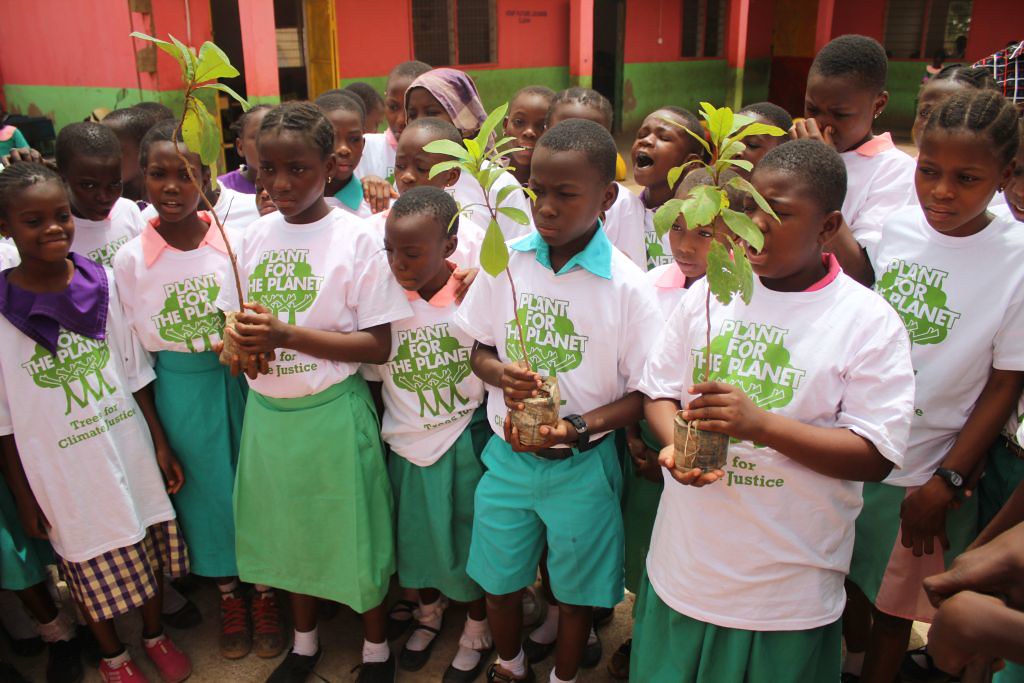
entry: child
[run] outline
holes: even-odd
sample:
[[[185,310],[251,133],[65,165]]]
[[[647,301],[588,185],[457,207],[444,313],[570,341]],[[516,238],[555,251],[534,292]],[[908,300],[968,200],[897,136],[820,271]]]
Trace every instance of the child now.
[[[0,107],[0,158],[7,156],[13,149],[23,149],[29,147],[29,145],[23,134],[15,126],[7,124],[7,112]]]
[[[357,95],[364,104],[366,115],[364,129],[364,134],[375,134],[379,132],[380,125],[384,117],[385,108],[383,98],[368,82],[356,81],[347,85],[344,90]]]
[[[662,265],[671,264],[673,259],[667,236],[659,239],[654,228],[653,217],[659,207],[673,197],[673,189],[669,186],[667,177],[670,170],[692,160],[701,159],[705,153],[703,147],[683,127],[703,138],[704,132],[699,120],[691,111],[675,107],[664,107],[647,116],[638,130],[631,151],[635,182],[645,188],[639,197],[644,209],[644,238],[646,257],[646,268],[650,270]]]
[[[25,162],[0,173],[0,229],[18,245],[21,264],[0,274],[0,338],[5,352],[0,360],[3,387],[0,398],[0,429],[6,476],[28,535],[51,540],[61,571],[101,650],[100,676],[106,681],[146,681],[117,637],[113,618],[140,608],[143,621],[143,648],[165,681],[183,681],[191,672],[190,660],[164,635],[160,622],[162,576],[180,577],[188,572],[187,551],[166,491],[174,494],[183,484],[182,472],[159,422],[148,387],[154,376],[122,315],[116,289],[102,266],[70,251],[74,230],[69,200],[59,177],[43,165]]]
[[[887,60],[884,48],[874,39],[858,35],[844,35],[830,41],[816,56],[809,72],[805,95],[804,120],[796,123],[791,134],[795,139],[809,138],[822,140],[839,151],[847,169],[848,189],[842,210],[843,218],[850,231],[841,231],[839,237],[848,247],[835,250],[845,271],[857,280],[863,279],[864,274],[854,270],[864,260],[847,258],[846,254],[876,244],[881,236],[881,224],[891,213],[913,201],[912,178],[913,159],[894,145],[889,133],[874,136],[871,126],[885,108],[890,96],[886,90]]]
[[[198,576],[214,577],[220,590],[220,653],[229,660],[244,657],[254,646],[246,605],[237,578],[232,499],[246,390],[219,361],[212,349],[224,327],[224,314],[215,306],[218,296],[236,301],[234,276],[224,240],[208,213],[197,211],[201,194],[192,184],[175,148],[175,121],[166,121],[151,128],[141,143],[140,160],[146,180],[146,190],[158,215],[149,222],[142,234],[124,246],[115,259],[114,274],[123,294],[121,300],[127,321],[146,350],[156,355],[155,403],[171,445],[182,462],[187,483],[172,497],[190,553],[191,571]],[[273,594],[263,590],[252,599],[252,622],[256,626],[255,647],[260,657],[277,657],[284,645]],[[187,151],[179,131],[176,141],[197,178],[208,182],[209,172],[195,153]]]
[[[1011,179],[1004,185],[1002,193],[1003,203],[990,205],[990,210],[997,215],[1009,215],[1019,222],[1024,222],[1024,121],[1019,125],[1018,136],[1020,141]]]
[[[369,203],[364,199],[361,181],[354,174],[354,169],[358,165],[363,149],[363,129],[365,114],[362,102],[355,94],[338,90],[332,90],[318,97],[315,103],[332,124],[334,132],[335,155],[336,163],[334,173],[328,180],[325,190],[328,206],[339,208],[361,218],[369,218],[372,214]]]
[[[121,148],[113,132],[99,123],[82,122],[66,125],[58,134],[55,146],[55,155],[58,169],[68,186],[76,229],[73,250],[109,268],[117,250],[140,232],[144,224],[138,207],[129,199],[121,196],[124,185],[122,181],[123,166]]]
[[[775,126],[787,132],[793,127],[792,117],[782,108],[772,102],[760,102],[748,105],[737,113],[753,118],[757,122]],[[751,162],[755,167],[762,157],[772,149],[788,140],[786,136],[773,136],[764,134],[746,136],[742,141],[746,148],[734,158]],[[749,181],[752,172],[738,167],[733,167],[734,171]]]
[[[121,176],[123,184],[123,196],[128,199],[137,203],[141,210],[146,205],[141,168],[138,161],[140,143],[144,135],[155,122],[154,116],[151,112],[134,107],[124,109],[117,109],[109,113],[102,120],[100,124],[114,132],[121,146],[121,161],[122,165]]]
[[[939,572],[970,542],[977,529],[977,496],[963,496],[984,463],[984,456],[1019,399],[1024,381],[1024,357],[1018,342],[1024,329],[1021,295],[1024,290],[1024,236],[1015,220],[993,217],[986,210],[996,190],[1009,181],[1018,144],[1016,111],[998,92],[971,89],[957,93],[931,112],[921,134],[915,184],[919,205],[896,212],[885,222],[881,242],[869,251],[877,290],[900,314],[911,336],[916,383],[915,410],[904,468],[881,483],[864,486],[864,510],[859,517],[851,580],[860,591],[852,592],[848,618],[849,671],[854,674],[864,651],[862,682],[892,681],[907,648],[912,620],[930,621],[935,612],[922,591],[922,579]],[[867,598],[874,606],[869,637]]]
[[[510,102],[507,115],[503,123],[504,135],[515,138],[515,146],[524,148],[510,155],[509,160],[512,166],[512,175],[525,187],[528,183],[533,149],[537,140],[546,129],[546,122],[552,99],[556,96],[554,91],[544,86],[528,86],[518,90]]]
[[[533,208],[537,231],[512,243],[509,269],[518,293],[515,315],[524,328],[530,370],[521,363],[523,356],[511,310],[512,289],[508,278],[479,277],[456,316],[456,323],[478,342],[471,357],[474,371],[488,386],[488,418],[494,433],[482,457],[487,469],[478,486],[468,572],[488,593],[488,615],[499,658],[487,673],[490,681],[535,680],[518,639],[522,615],[521,590],[533,583],[543,547],[547,544],[551,588],[559,602],[558,637],[553,681],[574,681],[592,624],[592,606],[612,607],[622,599],[622,520],[618,502],[622,472],[612,431],[640,419],[640,398],[633,390],[648,350],[647,337],[634,331],[655,328],[660,320],[655,300],[638,267],[609,243],[598,218],[614,201],[615,143],[605,128],[587,120],[568,120],[548,130],[539,141],[532,160],[530,187],[538,196]],[[540,447],[523,447],[506,413],[522,408],[521,401],[537,393],[541,375],[557,373],[563,405],[558,426],[540,428],[547,441]]]
[[[286,103],[266,114],[257,139],[261,178],[278,209],[253,223],[244,234],[238,259],[253,311],[240,315],[236,329],[226,332],[239,343],[242,356],[277,351],[268,373],[250,380],[238,467],[235,498],[236,554],[241,579],[290,591],[290,611],[296,634],[291,651],[268,680],[272,682],[304,682],[321,655],[317,631],[317,597],[342,602],[362,614],[365,637],[359,683],[394,680],[395,662],[386,642],[386,616],[383,604],[394,565],[391,492],[372,403],[365,382],[357,373],[359,363],[385,363],[390,356],[390,323],[412,314],[403,292],[389,272],[380,237],[350,214],[329,208],[323,198],[327,179],[335,173],[333,129],[326,117],[310,103]]]
[[[961,64],[951,64],[944,67],[922,85],[918,93],[914,123],[912,129],[912,139],[916,144],[931,112],[936,106],[940,105],[951,95],[961,90],[996,90],[996,84],[989,72],[981,67],[968,67]]]
[[[447,68],[433,70],[418,77],[410,86],[406,93],[407,122],[411,122],[419,118],[434,117],[443,119],[453,124],[464,138],[475,137],[487,116],[472,79],[462,71]],[[480,186],[474,179],[467,176],[460,176],[453,188],[455,200],[463,207],[474,206],[465,214],[479,224],[489,223],[489,216],[483,206],[488,202],[494,207],[498,196],[505,187],[518,187],[515,177],[504,171],[498,177],[491,188],[489,196],[486,200]],[[523,235],[534,229],[532,223],[524,225],[505,215],[499,215],[498,223],[506,240]],[[518,209],[529,216],[531,207],[528,198],[521,192],[512,191],[505,200],[504,206]]]
[[[411,83],[419,76],[432,70],[428,64],[417,61],[406,61],[395,66],[389,74],[386,82],[384,104],[384,115],[387,122],[387,128],[384,133],[373,133],[365,136],[365,146],[363,156],[356,170],[356,175],[361,178],[372,176],[383,179],[389,183],[393,182],[395,156],[399,137],[406,126],[405,94]]]
[[[760,254],[747,249],[755,275],[752,302],[746,306],[738,296],[725,306],[712,296],[709,307],[713,370],[706,380],[706,280],[695,283],[667,322],[644,370],[645,415],[658,442],[665,445],[658,460],[668,470],[646,565],[647,577],[639,594],[630,675],[631,680],[709,683],[834,681],[839,679],[844,579],[854,541],[854,521],[861,504],[861,481],[878,481],[901,462],[913,403],[913,378],[907,337],[897,316],[876,296],[842,273],[834,257],[821,251],[840,225],[847,173],[838,154],[818,141],[799,141],[779,146],[764,157],[752,175],[752,183],[782,219],[779,224],[748,197],[743,208],[766,237]],[[732,437],[725,471],[682,470],[674,466],[674,417],[681,406],[683,419]],[[723,539],[743,539],[741,547]]]
[[[254,106],[244,113],[231,125],[231,129],[235,134],[235,148],[237,153],[243,160],[242,165],[237,169],[217,177],[218,184],[236,192],[246,194],[256,194],[255,182],[259,163],[256,147],[256,137],[263,118],[272,107],[266,103]]]
[[[154,125],[165,120],[174,120],[177,118],[169,107],[159,102],[153,101],[143,101],[133,105],[133,108],[141,110],[150,114]]]
[[[639,198],[620,183],[616,182],[616,199],[603,217],[603,227],[611,243],[642,268],[646,269],[645,245],[640,227],[644,220],[644,207]],[[558,93],[552,100],[545,126],[551,127],[571,118],[591,120],[612,132],[613,114],[611,103],[601,94],[593,90],[581,88],[570,88]],[[622,159],[617,154],[617,164]],[[617,170],[616,181],[620,180]]]
[[[413,311],[412,317],[392,323],[391,359],[385,366],[363,366],[366,378],[383,382],[384,415],[382,437],[391,450],[389,469],[396,504],[398,573],[401,587],[419,589],[417,624],[399,656],[399,667],[414,672],[425,666],[440,630],[445,606],[441,596],[470,604],[457,655],[445,675],[445,680],[474,681],[486,662],[485,655],[492,647],[482,589],[466,573],[473,514],[473,495],[483,470],[479,456],[490,435],[485,412],[477,409],[483,403],[484,387],[471,370],[469,361],[473,340],[451,323],[456,311],[455,293],[460,283],[454,276],[459,220],[448,229],[458,210],[453,198],[435,187],[419,187],[402,194],[387,218],[384,246],[394,276],[405,290]]]

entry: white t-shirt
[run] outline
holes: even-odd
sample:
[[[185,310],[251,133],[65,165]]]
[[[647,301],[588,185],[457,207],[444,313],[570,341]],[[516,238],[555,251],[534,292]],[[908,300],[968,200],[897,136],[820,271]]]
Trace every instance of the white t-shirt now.
[[[75,231],[73,242],[73,251],[89,258],[107,267],[111,266],[114,256],[118,249],[140,233],[145,224],[137,205],[131,200],[121,197],[116,202],[108,217],[100,222],[74,217]]]
[[[355,176],[360,179],[367,176],[375,176],[393,183],[396,151],[387,141],[385,133],[374,133],[372,134],[364,134],[364,147],[361,159],[354,172]]]
[[[149,429],[132,394],[154,380],[148,357],[133,337],[122,313],[113,281],[109,276],[110,294],[105,340],[95,340],[61,329],[56,358],[0,315],[0,342],[5,351],[0,356],[0,435],[14,434],[27,479],[46,518],[51,522],[50,540],[59,556],[71,562],[82,562],[116,548],[127,547],[142,540],[148,526],[175,518],[157,463]]]
[[[259,217],[258,207],[256,203],[256,195],[238,192],[221,184],[218,199],[214,206],[214,211],[223,223],[224,227],[230,231],[242,231]],[[159,215],[154,205],[150,204],[141,213],[144,225]],[[201,201],[198,211],[205,211],[204,205]]]
[[[535,252],[510,251],[510,268],[519,297],[519,318],[524,330],[531,368],[543,375],[556,374],[563,403],[559,415],[581,414],[615,401],[636,388],[650,346],[651,332],[662,324],[661,314],[643,272],[617,249],[611,248],[611,280],[577,267],[559,276],[537,261]],[[512,310],[512,295],[508,278],[502,275],[496,278],[480,273],[455,316],[455,323],[481,344],[495,347],[503,364],[522,358]],[[495,433],[504,438],[503,422],[507,412],[501,388],[488,386],[488,418]]]
[[[917,199],[913,180],[917,161],[901,150],[892,145],[891,138],[888,133],[876,137],[860,148],[840,154],[846,167],[848,179],[846,196],[842,208],[842,214],[854,237],[863,248],[871,248],[880,238],[883,224],[890,214],[907,205],[916,205]]]
[[[892,473],[885,483],[907,487],[926,483],[950,450],[988,379],[991,368],[1024,371],[1024,241],[1024,231],[1019,223],[1004,217],[996,217],[984,230],[970,237],[951,237],[931,229],[919,207],[908,207],[892,215],[885,223],[880,244],[868,252],[876,275],[875,288],[901,315],[910,335],[917,388],[911,435],[904,470]]]
[[[5,242],[0,242],[0,271],[17,266],[20,262],[20,254],[14,244]]]
[[[392,450],[418,466],[431,466],[452,446],[469,424],[475,411],[483,403],[484,389],[482,381],[473,374],[469,362],[474,340],[452,322],[455,314],[454,289],[451,282],[429,302],[417,296],[409,301],[413,311],[412,317],[392,322],[391,360],[384,366],[363,365],[362,373],[370,381],[383,381],[383,398],[385,407],[381,435]]]
[[[482,188],[476,180],[467,173],[462,173],[457,181],[450,189],[459,206],[464,207],[474,204],[469,214],[474,222],[483,225],[489,224],[489,214],[484,206],[485,200]],[[506,240],[511,240],[534,231],[531,202],[526,194],[520,191],[512,191],[503,202],[503,206],[521,209],[531,221],[528,225],[522,225],[499,213],[498,223]],[[497,196],[501,189],[508,186],[521,187],[513,175],[505,170],[492,185],[489,200],[493,207],[496,202]]]
[[[212,344],[220,340],[224,325],[224,313],[217,307],[218,301],[231,304],[237,310],[236,286],[227,254],[207,244],[191,251],[175,251],[165,248],[150,267],[146,265],[141,235],[132,240],[120,250],[114,261],[114,273],[122,292],[121,300],[126,319],[147,351],[203,352],[212,350]]]
[[[329,196],[324,200],[331,209],[336,208],[361,219],[368,219],[374,215],[368,202],[363,198],[358,207],[353,209],[335,197]]]
[[[685,285],[685,277],[679,269],[677,263],[673,263],[660,266],[647,272],[647,281],[654,288],[659,306],[663,314],[664,319],[667,320],[688,291]]]
[[[660,266],[675,263],[667,233],[659,239],[654,226],[654,215],[659,207],[649,208],[644,207],[644,246],[646,254],[646,270],[652,270]]]
[[[844,581],[852,555],[855,521],[862,506],[862,484],[823,476],[768,447],[734,441],[730,444],[724,480],[703,488],[685,486],[666,476],[647,561],[648,576],[659,597],[675,611],[718,626],[759,631],[806,630],[839,620],[845,604]],[[880,298],[842,273],[817,291],[786,293],[767,290],[755,276],[752,304],[747,307],[738,297],[727,307],[711,299],[712,378],[741,387],[759,407],[822,428],[846,428],[871,441],[886,459],[901,464],[912,410],[914,385],[907,336],[898,319]],[[703,377],[706,328],[704,315],[706,280],[695,282],[673,313],[651,353],[640,388],[648,397],[689,401],[688,387]]]
[[[332,210],[326,217],[313,223],[298,225],[289,223],[277,212],[261,217],[243,233],[239,253],[239,268],[247,291],[246,300],[262,304],[287,323],[316,329],[340,332],[354,332],[408,317],[412,313],[403,291],[391,274],[380,237],[363,221],[339,210]],[[293,398],[319,393],[358,371],[359,363],[324,360],[291,350],[279,349],[276,360],[270,364],[270,373],[249,382],[258,393],[277,398]],[[230,302],[218,301],[219,306],[225,311]]]
[[[616,200],[606,213],[603,223],[603,227],[613,245],[625,254],[642,269],[646,270],[646,245],[644,236],[646,215],[646,210],[641,199],[620,183],[615,183],[619,186]]]
[[[472,268],[479,267],[480,250],[486,230],[469,217],[464,215],[460,216],[458,232],[458,242],[455,252],[448,258],[461,268]],[[383,241],[386,222],[390,209],[367,218],[367,222]]]

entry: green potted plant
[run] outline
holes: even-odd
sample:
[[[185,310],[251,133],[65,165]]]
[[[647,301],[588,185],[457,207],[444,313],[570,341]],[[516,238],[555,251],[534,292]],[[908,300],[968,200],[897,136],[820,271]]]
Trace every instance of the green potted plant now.
[[[231,88],[217,81],[221,78],[233,78],[239,76],[239,71],[231,65],[228,56],[211,41],[204,42],[197,53],[193,47],[186,46],[172,35],[169,42],[138,32],[132,32],[131,37],[152,42],[160,49],[169,54],[178,62],[185,91],[181,117],[177,126],[188,150],[199,155],[203,165],[211,168],[211,183],[216,183],[216,165],[221,149],[220,129],[204,102],[196,94],[202,91],[220,91],[237,100],[246,111],[250,107],[249,103]],[[195,176],[178,145],[176,133],[174,137],[175,149],[186,169],[190,181],[197,190],[205,207],[215,223],[227,247],[239,304],[239,310],[225,313],[225,329],[234,327],[236,318],[240,312],[244,297],[236,257],[221,219],[216,213],[199,178]],[[222,331],[223,350],[220,355],[221,364],[230,365],[237,352],[233,339]],[[239,356],[244,370],[248,358]]]
[[[665,235],[682,214],[688,231],[710,225],[713,236],[707,262],[705,309],[705,342],[702,362],[698,369],[700,382],[711,380],[711,340],[710,302],[712,294],[721,304],[729,304],[736,295],[749,305],[753,292],[753,271],[742,244],[746,244],[758,252],[763,246],[764,238],[759,228],[743,211],[730,208],[726,188],[731,187],[750,195],[760,208],[778,221],[777,216],[759,192],[744,178],[728,172],[735,168],[753,170],[750,162],[734,158],[745,148],[742,139],[750,135],[763,134],[778,136],[787,134],[781,129],[735,113],[727,107],[717,108],[702,101],[700,114],[705,121],[708,134],[706,139],[670,118],[663,120],[680,127],[697,140],[706,151],[709,161],[695,160],[670,170],[667,179],[673,188],[685,172],[704,167],[714,184],[693,186],[685,198],[668,200],[655,214],[654,223],[659,239]],[[683,469],[699,468],[706,471],[722,468],[726,463],[729,435],[700,429],[699,421],[687,422],[679,411],[676,416],[674,438],[676,466]]]
[[[451,160],[438,163],[431,169],[430,178],[452,168],[459,168],[464,175],[470,175],[481,187],[485,203],[480,205],[490,216],[481,249],[480,263],[483,270],[492,277],[498,277],[504,272],[511,287],[513,315],[518,343],[508,344],[507,349],[512,360],[524,363],[528,369],[532,369],[519,312],[516,284],[508,267],[510,257],[506,242],[497,221],[500,214],[522,225],[530,224],[530,217],[520,209],[505,205],[507,198],[514,192],[520,191],[535,200],[532,190],[516,186],[504,186],[491,201],[491,189],[496,181],[507,169],[500,160],[523,148],[510,146],[514,143],[514,137],[503,137],[488,146],[490,136],[505,116],[508,106],[507,102],[490,113],[475,137],[464,139],[462,146],[449,140],[435,140],[424,147],[427,152],[450,156]],[[512,412],[511,419],[519,434],[520,442],[526,446],[539,446],[545,441],[538,431],[542,425],[557,426],[559,418],[560,397],[557,379],[553,374],[542,377],[544,383],[537,396],[524,400],[524,410]],[[460,206],[461,214],[479,205]]]

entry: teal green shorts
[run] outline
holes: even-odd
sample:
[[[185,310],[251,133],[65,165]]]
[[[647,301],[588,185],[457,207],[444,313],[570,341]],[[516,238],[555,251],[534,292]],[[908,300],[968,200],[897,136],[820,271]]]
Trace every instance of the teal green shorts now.
[[[1019,458],[1009,447],[1004,436],[1000,436],[989,451],[985,472],[978,485],[979,511],[979,532],[991,521],[1017,487],[1024,479],[1024,458]]]
[[[17,510],[14,498],[2,476],[0,476],[0,588],[13,591],[22,590],[43,582],[47,578],[46,564],[54,561],[54,555],[48,542],[28,537],[24,531]]]
[[[841,665],[841,620],[818,628],[796,631],[754,631],[721,627],[696,620],[670,609],[657,595],[645,573],[637,599],[632,652],[630,662],[630,680],[649,683],[832,683],[839,680]]]
[[[608,436],[595,449],[558,461],[545,460],[528,453],[514,453],[505,441],[493,435],[483,453],[483,461],[487,469],[477,488],[473,531],[467,573],[492,595],[505,595],[533,584],[543,547],[549,546],[547,563],[553,593],[559,602],[578,605],[613,607],[623,598],[623,525],[620,507],[621,471],[614,438]]]
[[[622,506],[625,535],[625,586],[627,590],[637,593],[640,587],[663,486],[661,482],[655,483],[637,475],[627,448],[624,452],[623,473],[623,491]],[[660,449],[649,430],[645,420],[640,423],[642,437],[646,445],[657,453]]]

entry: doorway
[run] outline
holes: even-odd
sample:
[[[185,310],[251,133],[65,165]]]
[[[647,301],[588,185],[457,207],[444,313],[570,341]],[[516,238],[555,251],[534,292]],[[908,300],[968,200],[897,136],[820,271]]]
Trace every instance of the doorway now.
[[[593,89],[605,96],[612,103],[614,115],[613,132],[620,132],[622,128],[623,68],[625,13],[626,5],[625,0],[594,0],[593,45]]]
[[[314,99],[324,92],[338,86],[338,70],[335,5],[333,0],[274,0],[275,23],[278,54],[280,92],[282,100],[297,100]]]

